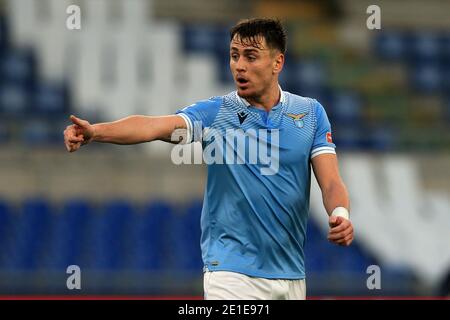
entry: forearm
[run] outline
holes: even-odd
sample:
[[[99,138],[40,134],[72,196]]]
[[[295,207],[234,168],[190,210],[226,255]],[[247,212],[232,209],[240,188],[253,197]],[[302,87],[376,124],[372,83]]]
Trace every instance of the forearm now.
[[[112,122],[94,124],[94,136],[93,140],[98,142],[120,144],[126,145],[129,144],[136,144],[160,139],[164,136],[168,136],[175,128],[172,129],[168,126],[167,121],[163,121],[165,117],[155,117],[139,115],[134,115]]]
[[[339,180],[338,182],[334,182],[325,188],[323,188],[322,192],[323,204],[329,216],[336,207],[344,207],[350,211],[350,204],[348,192],[343,182]]]

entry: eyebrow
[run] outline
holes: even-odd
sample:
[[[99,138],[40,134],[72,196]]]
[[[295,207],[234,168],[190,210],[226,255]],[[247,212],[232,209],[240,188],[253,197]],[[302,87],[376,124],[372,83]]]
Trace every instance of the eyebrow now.
[[[262,49],[244,49],[244,51],[243,49],[244,53],[259,53],[260,50],[264,50]],[[231,51],[239,51],[239,49],[235,47],[231,47]]]

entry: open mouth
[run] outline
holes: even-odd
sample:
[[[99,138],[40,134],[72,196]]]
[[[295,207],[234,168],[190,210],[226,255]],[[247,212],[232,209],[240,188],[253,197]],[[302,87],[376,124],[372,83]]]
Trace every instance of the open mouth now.
[[[242,85],[246,85],[248,82],[249,81],[245,78],[241,77],[237,77],[236,80],[238,84]]]

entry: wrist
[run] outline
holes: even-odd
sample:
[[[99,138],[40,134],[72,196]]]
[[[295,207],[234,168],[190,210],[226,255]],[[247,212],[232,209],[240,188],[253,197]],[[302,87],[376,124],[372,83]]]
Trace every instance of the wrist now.
[[[99,124],[96,124],[92,125],[92,136],[91,141],[98,141],[100,137],[100,131]]]
[[[344,207],[337,207],[332,211],[331,216],[339,216],[344,218],[348,220],[349,220],[349,210]]]

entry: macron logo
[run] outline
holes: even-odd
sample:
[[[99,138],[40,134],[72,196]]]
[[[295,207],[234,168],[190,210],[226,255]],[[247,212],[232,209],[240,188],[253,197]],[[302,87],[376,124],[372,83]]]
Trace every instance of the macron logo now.
[[[239,120],[240,124],[242,124],[244,122],[248,115],[249,114],[244,111],[242,111],[237,113]]]

